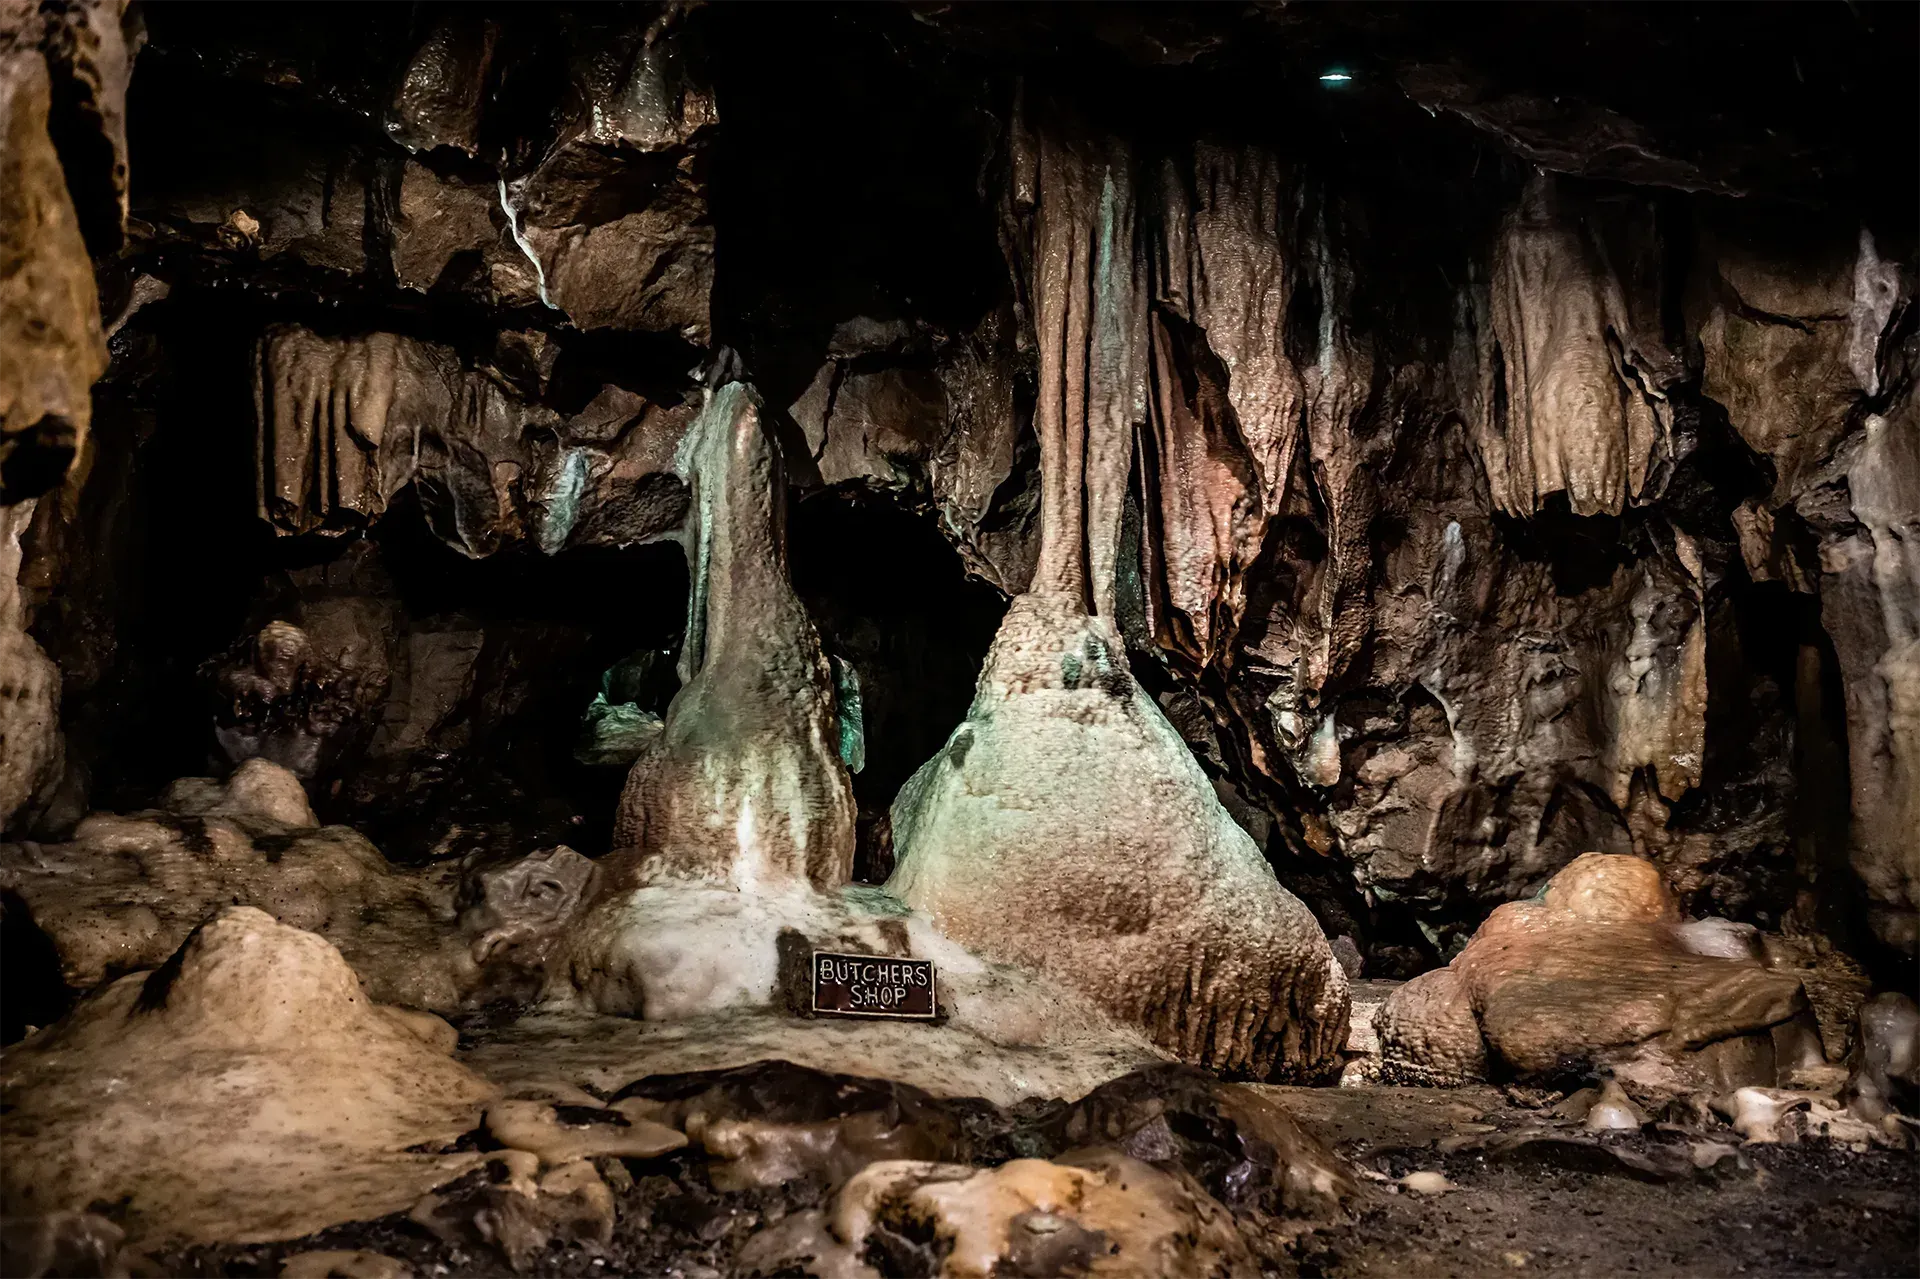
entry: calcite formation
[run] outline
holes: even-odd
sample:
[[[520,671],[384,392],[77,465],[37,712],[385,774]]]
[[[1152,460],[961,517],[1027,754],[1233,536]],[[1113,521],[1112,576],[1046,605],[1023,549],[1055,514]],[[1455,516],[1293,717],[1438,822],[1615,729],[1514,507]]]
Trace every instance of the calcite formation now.
[[[770,1258],[785,1253],[812,1275],[861,1279],[886,1273],[865,1259],[886,1252],[873,1241],[899,1234],[898,1222],[929,1223],[943,1255],[936,1274],[957,1279],[982,1279],[1000,1273],[1136,1274],[1145,1271],[1236,1276],[1258,1274],[1256,1261],[1224,1208],[1189,1180],[1112,1151],[1087,1151],[1055,1161],[1022,1158],[988,1170],[910,1160],[875,1161],[849,1180],[837,1195],[824,1228],[809,1239],[790,1227],[784,1238],[759,1245]]]
[[[414,486],[429,525],[449,546],[476,558],[526,540],[550,555],[570,545],[633,546],[674,532],[687,509],[684,489],[673,472],[673,457],[691,413],[675,403],[657,403],[610,384],[575,412],[564,416],[542,401],[556,352],[542,333],[501,333],[482,368],[470,368],[448,347],[382,331],[332,338],[291,324],[270,328],[259,343],[255,376],[260,516],[282,533],[352,533],[376,522],[404,489]]]
[[[52,942],[65,984],[77,991],[92,989],[125,973],[161,966],[221,905],[237,904],[259,909],[290,928],[311,930],[342,950],[381,1002],[451,1011],[477,982],[478,968],[456,926],[457,865],[408,872],[392,867],[370,842],[347,826],[320,826],[296,777],[278,765],[257,757],[240,766],[225,783],[186,778],[172,787],[165,808],[126,815],[94,814],[80,824],[69,843],[0,845],[0,883],[25,904],[25,918]]]
[[[1160,709],[1134,681],[1117,625],[1122,513],[1135,424],[1146,416],[1145,293],[1131,229],[1134,203],[1125,148],[1110,138],[1042,132],[1036,150],[1016,153],[1012,201],[1030,214],[1033,238],[1022,257],[1039,343],[1040,548],[1032,589],[1014,601],[989,653],[969,716],[896,798],[891,822],[898,861],[887,887],[959,941],[987,955],[1034,967],[1091,996],[1114,1016],[1143,1025],[1163,1048],[1216,1069],[1307,1078],[1330,1072],[1345,1034],[1347,982],[1313,916],[1276,879],[1250,838],[1232,819]]]
[[[1018,1120],[1005,1136],[1007,1115],[976,1114],[967,1122],[917,1090],[815,1076],[772,1064],[718,1076],[670,1078],[636,1084],[629,1105],[648,1098],[719,1159],[724,1185],[765,1187],[787,1180],[801,1167],[842,1164],[850,1173],[825,1208],[789,1214],[746,1243],[741,1264],[764,1270],[795,1268],[809,1274],[862,1276],[911,1269],[974,1277],[1008,1273],[1254,1273],[1274,1259],[1290,1228],[1337,1214],[1356,1188],[1344,1163],[1257,1089],[1222,1084],[1190,1068],[1161,1066],[1130,1072],[1040,1119]],[[1024,1152],[989,1169],[975,1167],[988,1146]]]
[[[480,1155],[415,1153],[448,1144],[476,1124],[493,1088],[450,1058],[452,1028],[425,1015],[395,1013],[369,1001],[352,969],[327,942],[248,907],[230,907],[197,929],[164,966],[113,982],[62,1022],[5,1051],[0,1066],[8,1111],[8,1156],[0,1182],[9,1215],[33,1215],[115,1202],[128,1233],[147,1241],[266,1240],[296,1237],[332,1223],[404,1210],[422,1194],[481,1161]]]
[[[1666,387],[1680,376],[1680,364],[1661,344],[1656,280],[1640,269],[1654,240],[1650,205],[1568,200],[1550,174],[1535,175],[1502,227],[1489,284],[1489,330],[1482,358],[1481,412],[1476,438],[1485,460],[1493,502],[1502,510],[1530,515],[1548,495],[1564,491],[1575,514],[1619,513],[1629,500],[1644,497],[1671,456]]]
[[[1252,1082],[1374,1079],[1577,1089],[1548,1121],[1626,1132],[1710,1098],[1744,1138],[1903,1143],[1914,1098],[1912,968],[1920,925],[1920,348],[1911,211],[1910,11],[1796,11],[1791,24],[1543,7],[1487,28],[1424,9],[847,7],[795,16],[702,5],[275,12],[18,0],[0,6],[0,823],[6,954],[7,1215],[27,1270],[130,1267],[142,1239],[263,1239],[410,1207],[412,1244],[539,1269],[567,1246],[627,1262],[637,1195],[664,1233],[707,1189],[794,1212],[702,1244],[737,1270],[977,1274],[1286,1269],[1276,1218],[1352,1189]],[[937,1016],[926,1023],[817,1016],[809,994],[816,950],[933,961]],[[359,1237],[301,1241],[287,1273],[400,1266]],[[458,1185],[436,1148],[462,1133],[496,1157]],[[627,1165],[680,1151],[672,1209]],[[1422,1168],[1399,1187],[1448,1195],[1448,1178]]]
[[[664,727],[634,763],[620,801],[613,843],[631,854],[617,876],[624,883],[643,884],[660,877],[692,877],[751,891],[799,883],[831,888],[851,879],[853,806],[848,773],[840,757],[832,675],[816,633],[787,577],[781,524],[780,468],[756,392],[735,381],[717,388],[689,433],[685,448],[693,495],[687,546],[693,584],[680,663],[684,685],[668,709]]]
[[[1256,1076],[1313,1077],[1331,1068],[1346,1037],[1347,982],[1314,918],[1278,881],[1249,838],[1231,819],[1162,714],[1128,673],[1113,629],[1060,595],[1035,593],[1016,600],[991,652],[974,705],[943,751],[904,787],[892,820],[899,862],[887,889],[932,917],[944,932],[986,955],[1031,967],[1089,995],[1116,1017],[1144,1026],[1157,1042],[1185,1059]]]
[[[106,369],[107,355],[90,253],[117,249],[126,215],[127,171],[123,103],[137,42],[123,28],[124,3],[107,2],[49,6],[9,5],[0,15],[0,236],[0,340],[9,354],[0,371],[0,501],[10,504],[56,489],[86,442],[91,416],[91,383]],[[69,175],[85,184],[70,190]]]
[[[62,744],[59,728],[60,680],[59,669],[27,631],[26,603],[18,584],[21,554],[20,539],[32,517],[36,502],[29,499],[0,509],[0,823],[10,822],[35,796],[57,781]]]
[[[1676,903],[1652,863],[1628,856],[1588,853],[1557,873],[1537,900],[1499,906],[1451,965],[1420,975],[1394,993],[1376,1016],[1385,1078],[1443,1084],[1509,1075],[1548,1079],[1558,1072],[1604,1069],[1650,1090],[1674,1093],[1775,1082],[1774,1031],[1809,1006],[1800,973],[1768,965],[1744,942],[1729,947],[1717,930],[1682,924]]]

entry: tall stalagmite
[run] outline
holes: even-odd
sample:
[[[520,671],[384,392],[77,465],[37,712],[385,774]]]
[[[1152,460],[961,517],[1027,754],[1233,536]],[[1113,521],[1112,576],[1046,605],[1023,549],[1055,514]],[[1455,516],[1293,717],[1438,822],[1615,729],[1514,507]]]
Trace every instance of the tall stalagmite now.
[[[1315,1077],[1334,1065],[1347,1028],[1347,982],[1313,916],[1279,884],[1255,843],[1229,816],[1187,747],[1131,673],[1117,623],[1122,523],[1136,433],[1148,420],[1148,289],[1136,235],[1133,160],[1123,141],[1053,122],[1033,136],[1016,133],[1012,207],[1032,238],[1017,247],[1040,355],[1041,550],[1032,589],[1014,601],[989,654],[967,720],[904,787],[892,810],[898,864],[888,887],[955,938],[986,955],[1036,967],[1089,994],[1115,1015],[1144,1025],[1160,1045],[1194,1062],[1259,1077]]]
[[[677,876],[711,879],[745,889],[807,882],[826,889],[851,879],[854,808],[849,777],[841,760],[831,672],[814,627],[788,579],[784,550],[783,477],[756,392],[737,381],[716,389],[683,443],[683,463],[694,490],[686,540],[693,584],[680,666],[684,684],[669,708],[662,733],[634,764],[620,802],[613,843],[636,859],[623,878],[636,883]]]

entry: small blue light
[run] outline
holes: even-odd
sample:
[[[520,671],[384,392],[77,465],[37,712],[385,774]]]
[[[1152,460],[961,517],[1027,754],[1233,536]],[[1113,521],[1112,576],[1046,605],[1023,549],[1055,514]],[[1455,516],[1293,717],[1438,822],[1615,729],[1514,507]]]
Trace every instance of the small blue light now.
[[[1353,78],[1350,74],[1343,71],[1334,70],[1323,74],[1319,77],[1323,83],[1334,84],[1349,82]]]

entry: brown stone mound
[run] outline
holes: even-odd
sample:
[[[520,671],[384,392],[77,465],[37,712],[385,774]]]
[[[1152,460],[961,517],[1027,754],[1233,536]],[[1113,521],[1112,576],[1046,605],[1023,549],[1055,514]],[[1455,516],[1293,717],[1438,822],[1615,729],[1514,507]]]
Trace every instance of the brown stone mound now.
[[[1631,856],[1588,853],[1555,875],[1537,901],[1509,903],[1497,908],[1449,967],[1421,974],[1394,993],[1377,1016],[1386,1079],[1413,1083],[1448,1084],[1508,1075],[1525,1077],[1605,1067],[1647,1087],[1679,1091],[1773,1081],[1773,1044],[1768,1032],[1809,1007],[1800,974],[1770,969],[1753,956],[1730,954],[1723,941],[1702,941],[1700,925],[1682,925],[1677,905],[1652,864]]]
[[[36,1216],[108,1203],[131,1240],[256,1242],[293,1238],[333,1224],[403,1211],[423,1194],[480,1161],[479,1154],[425,1155],[476,1126],[492,1087],[449,1057],[455,1036],[439,1019],[375,1006],[340,953],[318,936],[276,923],[261,910],[236,906],[203,924],[162,968],[120,979],[64,1020],[0,1054],[0,1084],[6,1111],[6,1158],[0,1170],[0,1198],[8,1215]]]
[[[990,654],[967,720],[903,789],[891,814],[898,862],[888,890],[931,916],[946,935],[987,957],[1033,968],[1092,997],[1112,1015],[1145,1027],[1160,1047],[1213,1069],[1264,1078],[1311,1079],[1337,1066],[1348,1014],[1347,980],[1310,911],[1280,885],[1253,841],[1227,814],[1189,750],[1130,674],[1112,624],[1079,610],[1069,595],[1033,594],[1015,599]]]

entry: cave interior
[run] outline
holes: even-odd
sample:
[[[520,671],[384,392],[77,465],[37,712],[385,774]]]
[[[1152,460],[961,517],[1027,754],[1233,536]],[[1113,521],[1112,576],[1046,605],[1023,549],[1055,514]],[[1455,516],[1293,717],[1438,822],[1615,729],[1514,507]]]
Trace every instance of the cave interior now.
[[[5,1274],[1060,1274],[1905,1273],[1920,1245],[1920,331],[1915,7],[1910,4],[279,4],[54,0],[0,10],[0,1124]]]

